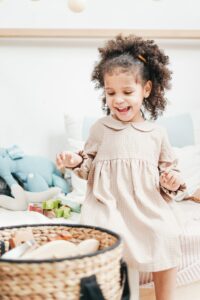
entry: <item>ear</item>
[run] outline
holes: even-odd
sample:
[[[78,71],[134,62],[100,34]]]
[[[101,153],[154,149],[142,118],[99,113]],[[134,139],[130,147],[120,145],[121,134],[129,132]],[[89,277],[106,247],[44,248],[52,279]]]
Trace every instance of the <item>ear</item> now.
[[[144,97],[147,98],[148,98],[151,92],[152,88],[152,81],[148,80],[145,84],[144,89]]]

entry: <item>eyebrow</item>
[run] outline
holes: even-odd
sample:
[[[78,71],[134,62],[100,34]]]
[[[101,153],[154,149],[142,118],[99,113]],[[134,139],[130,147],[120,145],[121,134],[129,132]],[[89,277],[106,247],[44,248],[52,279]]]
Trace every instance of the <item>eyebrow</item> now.
[[[133,89],[133,87],[129,86],[125,86],[121,88],[125,89]],[[105,89],[114,89],[111,87],[105,87]]]

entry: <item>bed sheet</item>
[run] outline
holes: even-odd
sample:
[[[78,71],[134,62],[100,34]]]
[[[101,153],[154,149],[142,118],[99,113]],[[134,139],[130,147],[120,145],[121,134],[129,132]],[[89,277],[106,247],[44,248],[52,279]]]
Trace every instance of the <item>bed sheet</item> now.
[[[1,208],[0,209],[0,227],[11,226],[19,225],[36,224],[57,223],[63,223],[72,224],[79,223],[80,214],[76,213],[71,213],[71,217],[68,219],[60,218],[56,218],[50,219],[43,215],[39,213],[32,211],[11,211]]]

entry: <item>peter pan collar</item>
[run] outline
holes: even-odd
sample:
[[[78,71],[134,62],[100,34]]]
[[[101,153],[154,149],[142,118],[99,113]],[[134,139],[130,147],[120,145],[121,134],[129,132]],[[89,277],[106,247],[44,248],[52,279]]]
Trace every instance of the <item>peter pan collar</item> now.
[[[152,122],[146,120],[142,122],[135,122],[125,123],[115,119],[110,115],[101,119],[101,123],[102,123],[106,126],[112,129],[117,130],[122,130],[128,127],[129,126],[131,126],[136,129],[140,131],[147,132],[149,132],[155,129],[156,125]]]

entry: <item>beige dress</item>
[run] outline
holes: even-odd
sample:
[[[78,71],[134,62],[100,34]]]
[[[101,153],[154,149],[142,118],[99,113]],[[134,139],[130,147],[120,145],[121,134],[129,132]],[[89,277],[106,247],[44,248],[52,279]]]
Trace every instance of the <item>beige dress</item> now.
[[[179,264],[180,256],[180,247],[179,243],[180,227],[178,224],[176,215],[172,198],[178,193],[182,193],[185,187],[181,186],[177,192],[170,192],[159,186],[159,175],[162,171],[171,169],[176,170],[176,161],[171,147],[169,143],[164,129],[153,123],[146,121],[139,123],[124,123],[115,119],[111,116],[107,116],[97,121],[92,127],[90,131],[90,135],[85,145],[84,152],[81,153],[84,159],[80,167],[74,169],[74,172],[80,177],[88,180],[87,191],[86,198],[82,208],[81,223],[91,225],[99,226],[107,228],[121,234],[125,244],[124,251],[124,256],[130,266],[142,271],[150,272],[172,268]]]

